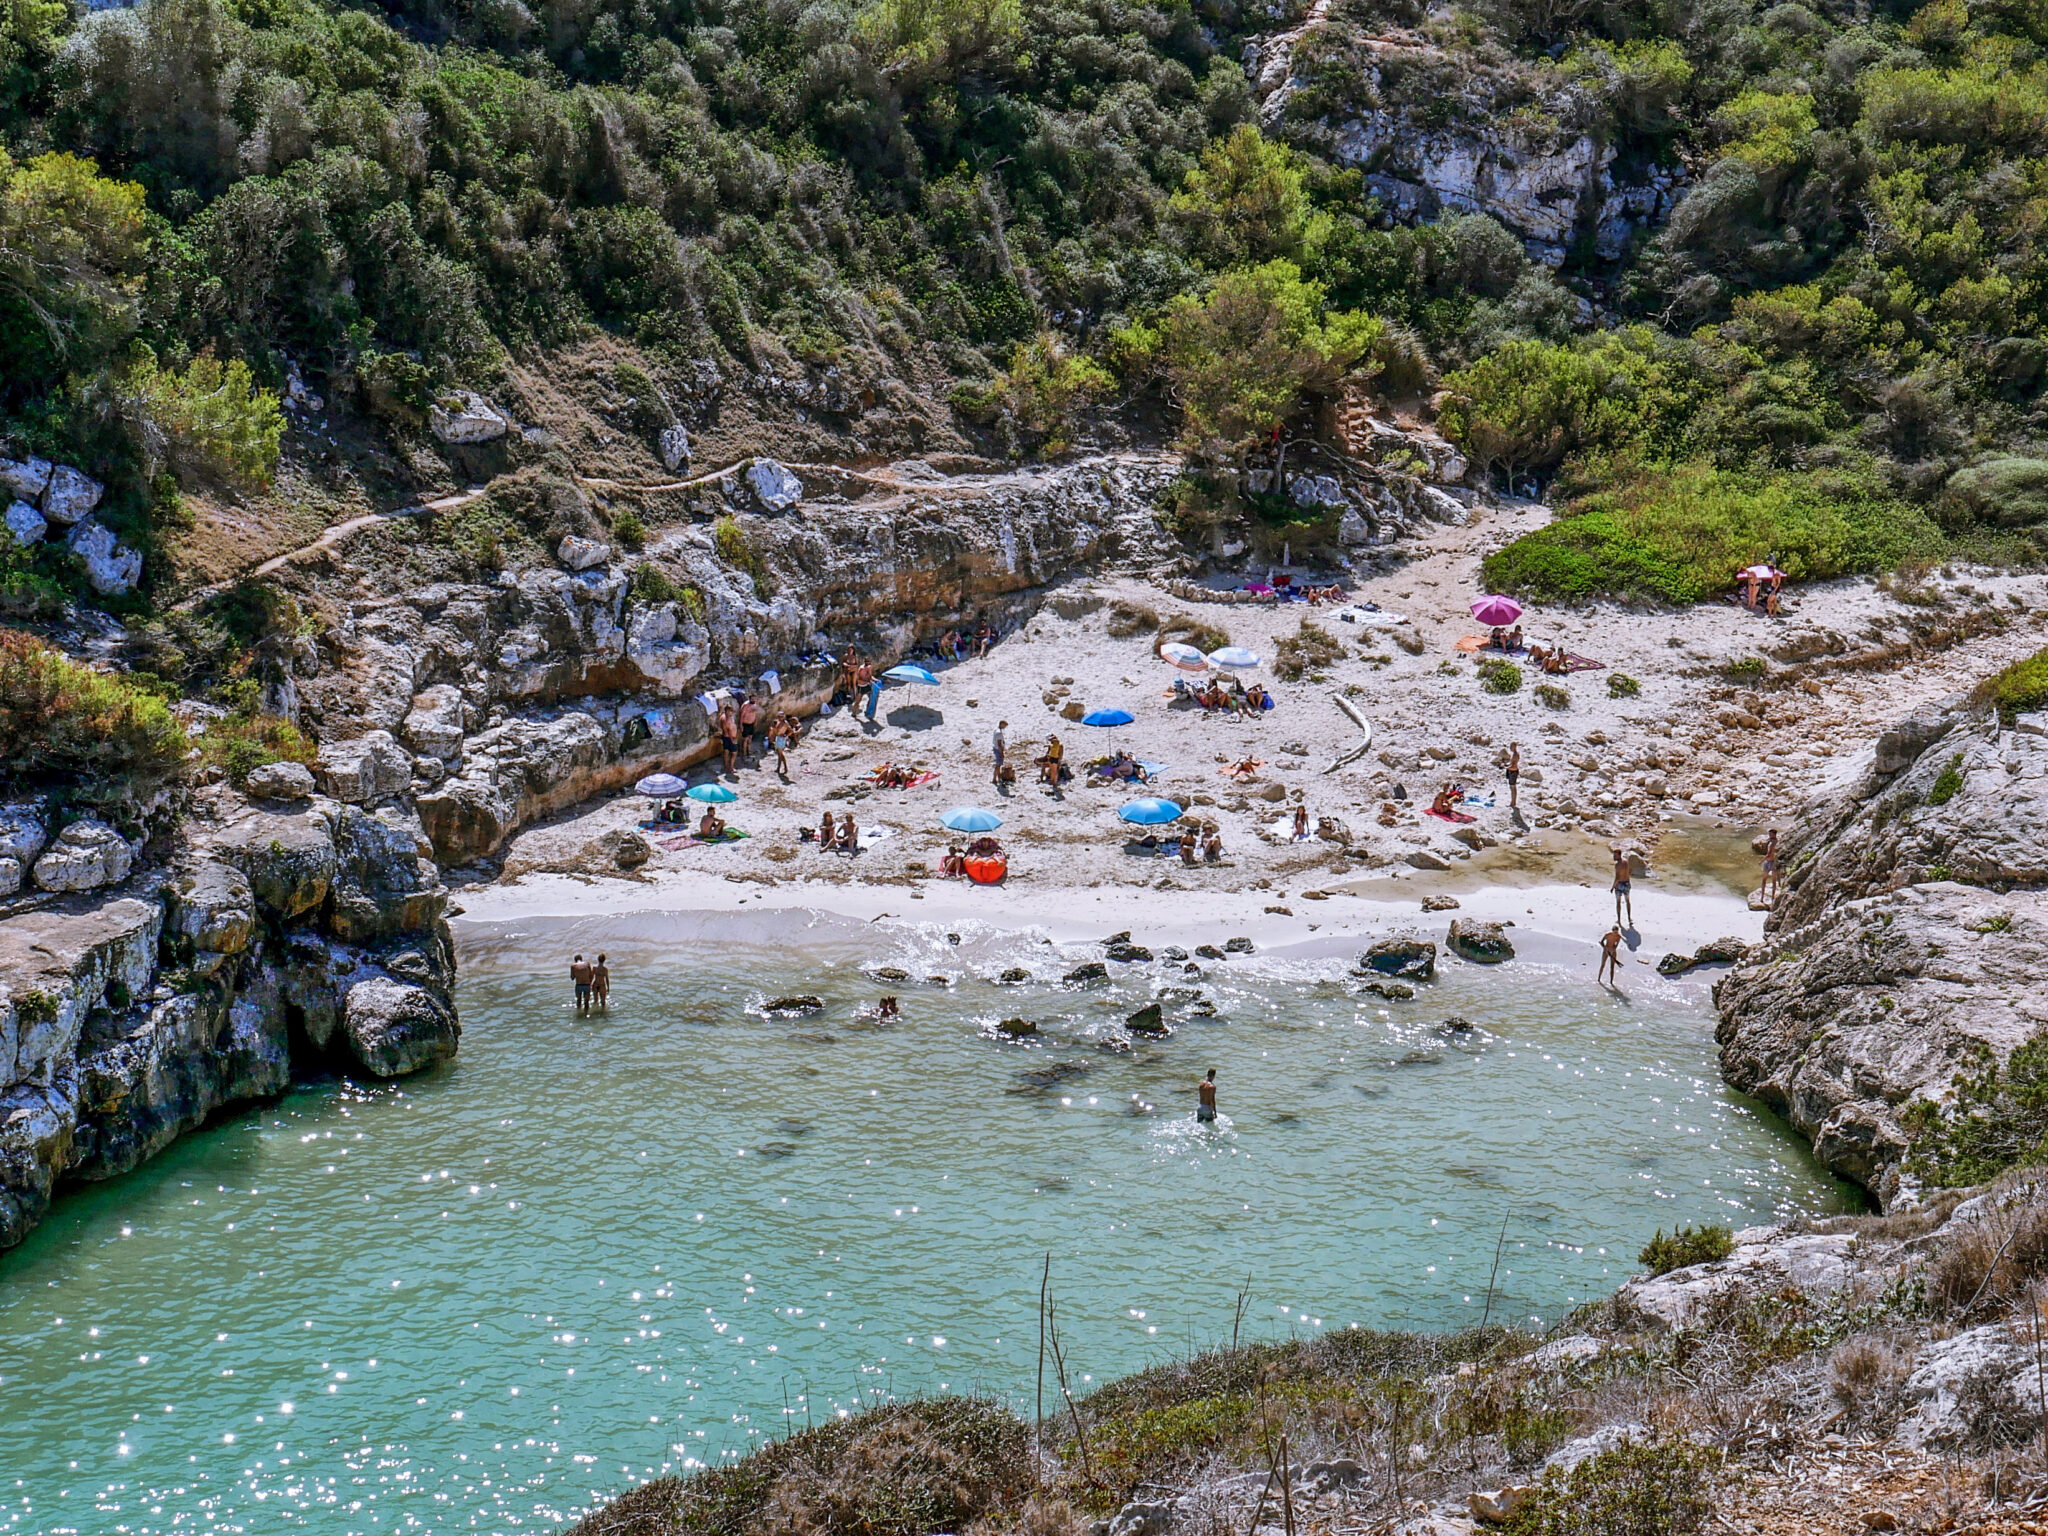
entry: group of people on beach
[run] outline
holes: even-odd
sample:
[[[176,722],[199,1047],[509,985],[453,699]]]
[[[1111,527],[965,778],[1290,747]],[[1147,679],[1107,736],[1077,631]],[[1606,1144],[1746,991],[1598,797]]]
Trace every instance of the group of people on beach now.
[[[570,968],[575,1008],[578,1013],[588,1013],[592,1008],[603,1009],[608,1007],[610,975],[607,954],[600,953],[594,962],[587,962],[582,954],[578,953],[574,957]]]
[[[1181,691],[1207,714],[1222,713],[1256,718],[1271,706],[1271,697],[1265,688],[1257,683],[1247,685],[1235,677],[1230,678],[1227,685],[1221,677],[1212,676],[1204,686],[1194,687],[1181,680],[1177,680],[1177,691]]]
[[[763,705],[751,695],[742,693],[721,703],[716,721],[724,773],[732,777],[740,766],[755,766],[762,731]],[[771,717],[765,733],[768,746],[775,753],[778,776],[788,778],[787,752],[796,745],[802,734],[802,726],[792,711],[778,711]]]
[[[829,809],[823,812],[815,837],[819,851],[858,854],[861,850],[859,842],[859,829],[853,812],[848,808],[837,819]]]

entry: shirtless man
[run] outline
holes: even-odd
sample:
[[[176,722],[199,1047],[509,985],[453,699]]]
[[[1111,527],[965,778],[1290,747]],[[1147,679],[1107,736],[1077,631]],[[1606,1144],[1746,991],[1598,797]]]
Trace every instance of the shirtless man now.
[[[1633,924],[1630,865],[1626,852],[1619,845],[1611,849],[1614,860],[1614,871],[1612,888],[1616,902],[1616,923],[1618,929],[1621,924],[1625,907],[1629,926]]]
[[[574,958],[570,970],[570,975],[573,985],[576,1012],[587,1012],[591,999],[595,968],[584,960],[579,952]]]
[[[1511,742],[1505,774],[1510,794],[1510,810],[1518,809],[1518,784],[1521,768],[1521,758],[1518,742]]]
[[[1602,956],[1595,980],[1618,987],[1618,953],[1623,937],[1618,921],[1601,939]]]
[[[1198,1123],[1213,1123],[1217,1117],[1216,1092],[1216,1070],[1212,1067],[1198,1086],[1198,1102],[1197,1117]]]

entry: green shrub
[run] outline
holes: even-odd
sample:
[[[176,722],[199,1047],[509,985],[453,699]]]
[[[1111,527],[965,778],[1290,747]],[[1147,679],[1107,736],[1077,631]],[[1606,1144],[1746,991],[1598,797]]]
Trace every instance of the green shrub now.
[[[1534,695],[1538,702],[1548,708],[1555,710],[1564,710],[1570,706],[1570,695],[1567,689],[1556,684],[1542,683],[1535,688]]]
[[[1724,677],[1736,682],[1753,682],[1763,677],[1768,669],[1768,664],[1762,656],[1750,655],[1729,661],[1723,668]]]
[[[659,567],[650,562],[643,561],[634,567],[629,581],[628,598],[630,602],[650,606],[656,606],[679,599],[684,588]]]
[[[2048,647],[2007,666],[1978,684],[1973,691],[1972,700],[1979,705],[1995,707],[2002,725],[2010,727],[2018,714],[2034,712],[2048,703]]]
[[[1964,780],[1961,768],[1965,755],[1957,751],[1946,763],[1927,793],[1926,804],[1933,806],[1945,804],[1955,796],[1963,786]]]
[[[1639,1261],[1655,1276],[1677,1269],[1727,1258],[1734,1250],[1733,1230],[1724,1225],[1708,1224],[1698,1227],[1679,1227],[1668,1237],[1659,1229],[1638,1255]]]
[[[250,772],[278,761],[291,761],[310,766],[317,758],[317,746],[290,721],[251,708],[238,709],[225,718],[211,722],[194,742],[203,763],[220,768],[234,787],[243,788]]]
[[[1641,684],[1634,676],[1618,671],[1611,671],[1607,679],[1607,686],[1610,697],[1618,699],[1638,697],[1641,691]]]
[[[259,487],[268,486],[277,466],[285,421],[277,394],[255,386],[249,366],[238,358],[223,362],[210,354],[195,356],[183,371],[160,368],[154,355],[144,352],[120,379],[120,391],[147,463],[161,456],[182,483],[215,481]]]
[[[1552,1469],[1544,1474],[1535,1497],[1504,1526],[1507,1536],[1691,1536],[1704,1530],[1712,1516],[1711,1479],[1723,1462],[1719,1451],[1680,1441],[1650,1443],[1630,1442],[1588,1458],[1569,1470]]]
[[[1915,1101],[1900,1116],[1909,1138],[1906,1169],[1925,1183],[1939,1187],[1965,1187],[1987,1181],[2006,1168],[2048,1160],[2048,1034],[2038,1034],[2015,1049],[2003,1069],[1988,1047],[1978,1044],[1973,1057],[1956,1078],[1949,1102]]]
[[[637,551],[644,545],[646,533],[645,525],[639,516],[631,510],[623,510],[614,515],[611,522],[612,532],[625,549]]]
[[[17,1016],[21,1024],[31,1026],[52,1023],[58,1017],[59,1005],[57,997],[43,989],[30,989],[15,996],[13,1000]]]
[[[1219,626],[1188,614],[1171,614],[1159,625],[1160,642],[1177,641],[1190,645],[1206,653],[1229,645],[1231,641],[1228,632]]]
[[[161,696],[73,661],[32,636],[0,628],[0,785],[14,788],[55,782],[71,789],[84,779],[89,790],[132,788],[146,791],[178,773],[187,752],[186,736]]]
[[[1482,579],[1489,588],[1568,602],[1603,595],[1688,605],[1730,586],[1736,569],[1772,557],[1796,579],[1813,579],[1889,569],[1911,556],[1939,552],[1943,539],[1926,516],[1860,479],[1839,473],[1805,472],[1735,473],[1699,463],[1630,476],[1622,485],[1581,497],[1551,524],[1512,542],[1482,562]]]
[[[1343,646],[1329,633],[1310,621],[1303,619],[1295,636],[1282,638],[1275,644],[1273,664],[1275,675],[1285,681],[1299,681],[1305,672],[1324,667],[1341,658],[1344,653]]]
[[[765,599],[774,594],[773,580],[760,553],[736,517],[728,515],[719,519],[714,526],[714,545],[718,554],[726,563],[750,576],[757,595]]]
[[[1500,695],[1513,694],[1520,689],[1523,679],[1522,669],[1514,662],[1500,658],[1483,658],[1478,663],[1477,674],[1481,687],[1489,693]]]

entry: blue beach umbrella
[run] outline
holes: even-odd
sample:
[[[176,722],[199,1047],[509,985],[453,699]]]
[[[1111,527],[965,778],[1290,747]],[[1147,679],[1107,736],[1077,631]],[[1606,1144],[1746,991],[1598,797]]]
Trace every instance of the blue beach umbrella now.
[[[1115,727],[1133,723],[1135,717],[1128,712],[1120,709],[1110,709],[1091,712],[1083,716],[1081,724],[1093,727]]]
[[[674,774],[660,772],[641,778],[633,788],[638,795],[659,799],[676,797],[686,792],[686,783]]]
[[[1118,813],[1122,820],[1142,825],[1160,825],[1179,819],[1183,813],[1182,807],[1172,801],[1154,797],[1143,797],[1132,801],[1121,807]]]
[[[1249,669],[1258,667],[1261,663],[1261,658],[1258,654],[1243,647],[1227,646],[1209,653],[1209,661],[1220,666],[1235,669]]]
[[[700,784],[689,788],[686,792],[689,798],[700,802],[713,803],[728,803],[736,801],[739,797],[734,790],[724,785],[714,782]]]
[[[941,825],[950,830],[961,832],[988,832],[999,828],[1003,823],[1001,817],[994,812],[980,807],[956,806],[942,813],[939,818]]]
[[[917,683],[936,686],[940,682],[936,676],[924,668],[908,664],[902,664],[886,670],[882,675],[885,679],[902,683]]]

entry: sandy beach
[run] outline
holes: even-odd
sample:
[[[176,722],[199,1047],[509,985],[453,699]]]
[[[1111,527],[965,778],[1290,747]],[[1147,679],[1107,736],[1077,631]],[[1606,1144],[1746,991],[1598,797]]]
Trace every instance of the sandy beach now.
[[[1611,917],[1609,848],[1623,844],[1643,854],[1637,959],[1756,929],[1752,914],[1711,915],[1669,885],[1674,876],[1740,897],[1758,876],[1746,841],[1828,780],[1853,772],[1884,725],[2035,648],[2048,606],[2048,577],[1933,571],[1912,591],[1856,579],[1796,591],[1789,616],[1773,622],[1729,602],[1653,614],[1608,606],[1525,619],[1528,636],[1605,664],[1555,680],[1528,668],[1516,693],[1486,693],[1459,639],[1484,632],[1468,616],[1484,554],[1548,517],[1543,509],[1509,502],[1406,548],[1399,568],[1345,578],[1352,598],[1381,610],[1346,622],[1328,606],[1195,603],[1133,576],[1106,576],[1063,587],[986,658],[940,667],[938,685],[889,687],[872,724],[848,709],[810,719],[786,780],[759,763],[724,779],[739,797],[721,811],[746,840],[705,847],[646,824],[652,804],[629,792],[527,828],[507,848],[500,883],[463,889],[471,919],[555,910],[814,909],[904,920],[1039,925],[1060,938],[1227,929],[1265,943],[1359,934],[1418,918],[1424,894],[1455,894],[1464,916],[1511,918],[1589,948]],[[1149,616],[1190,618],[1259,653],[1277,706],[1257,719],[1208,714],[1176,702]],[[1134,843],[1116,808],[1141,793],[1168,798],[1216,824],[1225,857],[1193,869]],[[937,878],[952,835],[937,817],[957,805],[982,805],[1000,814],[1010,878],[997,890]],[[800,835],[826,811],[855,813],[868,845],[860,855],[824,854]],[[1150,783],[1090,786],[1083,764],[1118,749],[1157,766]],[[1296,681],[1275,676],[1274,659],[1308,625],[1334,642]],[[1060,795],[1033,781],[1032,762],[1056,732],[1076,773]],[[1437,788],[1454,780],[1479,796],[1459,826],[1423,814]],[[992,784],[990,736],[1002,720],[1019,782],[1005,792]],[[623,876],[614,857],[620,831],[641,831],[653,856]],[[884,762],[932,775],[916,789],[874,788],[869,775]],[[1073,708],[1128,710],[1132,725],[1096,730],[1065,717]],[[1512,813],[1502,770],[1510,741],[1522,748],[1521,816]],[[1340,696],[1372,722],[1372,750],[1334,773],[1325,770],[1364,739]],[[1534,696],[1541,681],[1562,683],[1569,701],[1553,709]],[[1731,663],[1804,654],[1810,662],[1767,660],[1762,683]],[[1930,612],[1946,623],[1947,644],[1925,642]],[[1309,838],[1292,838],[1295,807],[1308,810]],[[1249,757],[1261,765],[1242,780],[1226,770]],[[1659,848],[1680,833],[1689,846],[1669,858]]]

